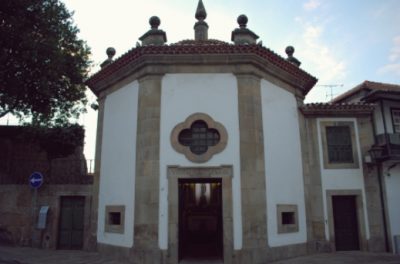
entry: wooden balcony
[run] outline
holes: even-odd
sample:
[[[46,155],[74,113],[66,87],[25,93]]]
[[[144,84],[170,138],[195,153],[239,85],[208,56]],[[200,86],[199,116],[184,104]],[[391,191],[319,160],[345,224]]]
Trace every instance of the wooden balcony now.
[[[377,144],[383,148],[383,152],[381,158],[382,161],[391,160],[400,160],[400,133],[388,133],[386,134],[380,134],[376,136]]]

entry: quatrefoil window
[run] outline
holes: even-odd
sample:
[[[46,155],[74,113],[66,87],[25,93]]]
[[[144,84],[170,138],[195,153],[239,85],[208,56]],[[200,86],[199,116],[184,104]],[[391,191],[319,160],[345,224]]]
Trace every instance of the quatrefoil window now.
[[[215,129],[210,129],[205,122],[201,120],[196,120],[198,121],[193,122],[190,129],[185,129],[180,132],[178,137],[179,143],[185,146],[190,148],[191,152],[198,155],[202,154],[207,152],[208,147],[215,146],[220,140],[220,136],[219,132]]]
[[[171,142],[173,147],[176,151],[185,155],[187,159],[197,163],[208,161],[213,155],[222,151],[226,147],[227,141],[227,133],[223,125],[215,121],[208,115],[201,113],[197,113],[188,117],[184,122],[177,125],[173,130],[171,134]]]

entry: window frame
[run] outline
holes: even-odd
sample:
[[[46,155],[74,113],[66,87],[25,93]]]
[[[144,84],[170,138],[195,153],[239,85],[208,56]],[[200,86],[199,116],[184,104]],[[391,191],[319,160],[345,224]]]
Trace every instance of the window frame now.
[[[327,140],[326,142],[327,148],[327,152],[328,162],[333,164],[348,163],[353,163],[354,161],[353,151],[352,144],[351,135],[351,131],[350,127],[346,125],[342,126],[327,126],[325,127]],[[349,141],[349,145],[341,144],[341,145],[336,142],[334,143],[336,144],[332,144],[332,142],[329,142],[329,130],[332,129],[336,129],[339,128],[345,128],[347,136],[349,137],[346,141],[348,140]],[[341,158],[333,159],[335,158],[331,156],[331,151],[339,152],[337,150],[338,147],[344,147],[342,146],[350,147],[350,150],[346,149],[346,150],[351,152],[349,156],[349,159]],[[337,134],[342,133],[342,135],[344,131],[333,131]],[[339,139],[335,139],[335,141],[344,141],[344,140]],[[335,149],[330,149],[331,147]]]
[[[396,128],[395,121],[393,113],[394,111],[398,111],[400,115],[400,108],[392,107],[391,106],[390,110],[392,125],[393,133],[400,133],[400,123],[398,123],[399,129],[397,132]]]
[[[222,152],[225,148],[227,144],[228,139],[228,135],[226,130],[224,126],[220,123],[215,121],[208,115],[204,113],[195,113],[187,117],[185,121],[176,125],[173,129],[171,133],[170,139],[173,149],[179,153],[184,154],[187,159],[193,162],[198,163],[202,163],[206,162],[212,158],[216,154]],[[201,154],[196,154],[191,151],[190,146],[185,146],[180,143],[179,139],[179,135],[182,131],[186,129],[190,129],[192,124],[199,120],[205,122],[207,125],[208,129],[215,129],[219,134],[220,138],[218,143],[214,146],[209,146],[206,152]]]
[[[324,169],[355,169],[359,168],[359,161],[357,147],[355,128],[355,121],[320,121],[320,131],[321,135],[323,165]],[[353,162],[330,162],[328,152],[327,131],[326,127],[331,127],[333,126],[348,126],[350,130],[350,134],[351,146],[352,150]]]
[[[298,208],[297,204],[277,204],[277,228],[278,234],[294,233],[299,232],[299,221]],[[282,218],[283,213],[293,213],[294,215],[294,223],[292,224],[283,224],[283,216]]]
[[[124,233],[125,219],[125,206],[123,205],[106,205],[105,210],[105,226],[104,231],[110,233],[117,233],[122,234]],[[120,215],[120,223],[119,225],[115,225],[110,223],[110,219],[109,215],[112,213],[119,213]]]

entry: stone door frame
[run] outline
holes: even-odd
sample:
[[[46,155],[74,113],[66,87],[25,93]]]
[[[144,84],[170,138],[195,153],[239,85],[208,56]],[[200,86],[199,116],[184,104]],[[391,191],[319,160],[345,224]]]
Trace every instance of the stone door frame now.
[[[331,248],[336,252],[335,239],[334,221],[333,208],[333,196],[339,196],[343,195],[348,196],[354,196],[356,203],[356,209],[358,225],[358,230],[360,251],[366,251],[367,249],[366,227],[364,210],[363,201],[363,194],[362,190],[353,189],[349,190],[326,190],[327,206],[328,217],[329,229],[329,233]]]
[[[233,219],[232,188],[233,169],[232,166],[206,167],[188,167],[170,166],[167,168],[168,186],[168,235],[168,263],[178,263],[178,257],[179,243],[178,239],[179,235],[179,200],[178,192],[179,185],[178,183],[180,179],[221,179],[222,185],[222,211],[223,233],[223,257],[224,263],[232,263],[233,243]]]

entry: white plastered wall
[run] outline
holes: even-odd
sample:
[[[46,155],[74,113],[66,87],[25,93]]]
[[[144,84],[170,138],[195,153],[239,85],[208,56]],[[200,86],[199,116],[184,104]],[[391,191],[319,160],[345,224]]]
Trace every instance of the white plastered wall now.
[[[162,80],[161,117],[160,150],[160,199],[159,222],[159,245],[161,249],[168,249],[168,190],[167,167],[170,165],[177,165],[185,167],[204,167],[226,165],[233,165],[232,191],[233,195],[233,221],[234,249],[241,249],[242,245],[242,229],[241,206],[240,177],[240,153],[237,80],[235,76],[231,74],[166,74]],[[222,152],[215,155],[208,161],[204,163],[194,163],[186,159],[184,155],[176,152],[172,147],[170,140],[171,131],[177,124],[182,122],[189,116],[198,112],[207,114],[226,128],[228,135],[228,142],[226,147]]]
[[[112,93],[106,97],[104,111],[100,177],[98,220],[98,229],[97,236],[98,242],[111,245],[126,247],[133,247],[133,241],[134,210],[135,178],[136,143],[137,123],[138,90],[140,85],[135,81]],[[125,220],[124,233],[122,234],[104,232],[105,222],[105,207],[109,205],[125,205]]]
[[[305,213],[304,188],[299,124],[297,103],[293,94],[267,81],[262,80],[261,85],[262,107],[264,139],[265,166],[266,182],[267,216],[268,242],[270,247],[281,246],[306,242],[307,238]],[[278,234],[277,204],[292,204],[297,205],[299,232]]]
[[[394,164],[394,162],[389,161],[382,164],[382,176],[384,179],[385,188],[386,192],[387,212],[388,217],[387,221],[390,228],[391,234],[390,240],[394,249],[394,244],[393,235],[400,235],[400,207],[398,204],[400,200],[400,169],[399,164],[389,170],[388,171],[388,167]],[[386,120],[386,127],[387,133],[394,133],[393,129],[391,109],[394,108],[400,108],[400,104],[398,102],[390,101],[383,101],[384,121],[381,109],[382,102],[379,102],[377,107],[375,109],[374,114],[376,130],[377,135],[385,133],[384,125],[383,125]]]
[[[383,171],[382,176],[384,179],[386,194],[387,207],[388,223],[390,227],[391,235],[390,240],[392,244],[392,248],[394,248],[394,243],[393,236],[400,235],[400,208],[399,204],[400,198],[400,164],[388,170],[389,165],[390,167],[395,162],[385,162],[383,165]]]
[[[362,154],[360,150],[359,135],[357,121],[355,118],[318,118],[317,120],[319,153],[321,172],[321,179],[323,196],[323,200],[325,224],[325,234],[327,239],[330,240],[329,227],[329,223],[326,192],[328,190],[361,190],[362,194],[362,200],[363,208],[366,233],[366,239],[370,239],[369,224],[367,214],[365,189],[362,165]],[[321,122],[328,122],[326,121],[340,122],[338,121],[347,122],[353,122],[355,130],[355,141],[358,160],[359,168],[349,169],[325,169],[324,165],[321,132]]]

